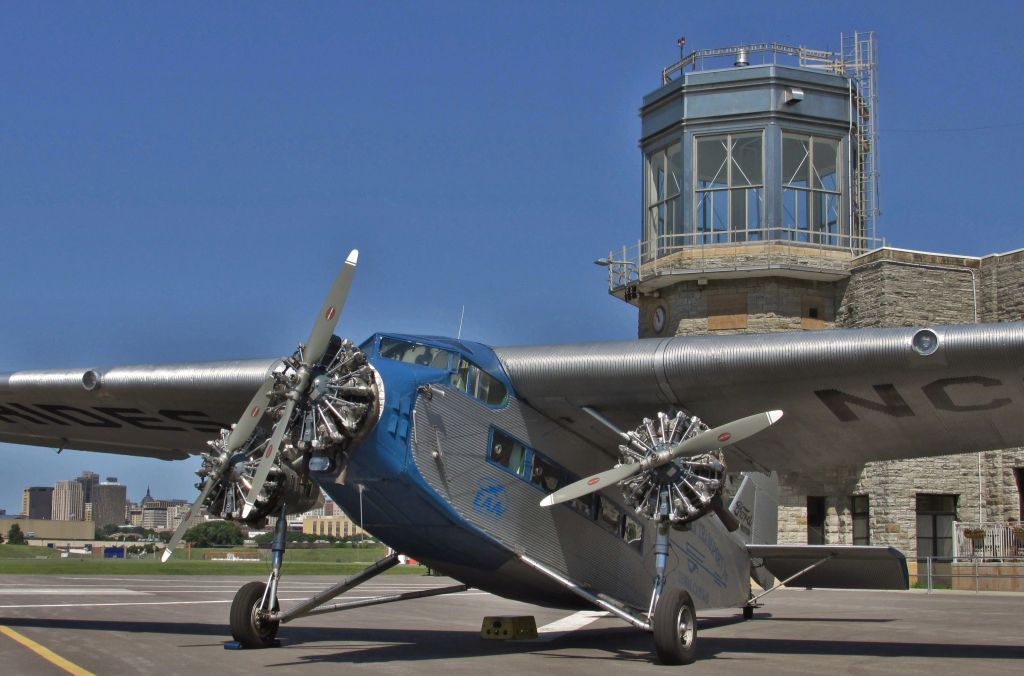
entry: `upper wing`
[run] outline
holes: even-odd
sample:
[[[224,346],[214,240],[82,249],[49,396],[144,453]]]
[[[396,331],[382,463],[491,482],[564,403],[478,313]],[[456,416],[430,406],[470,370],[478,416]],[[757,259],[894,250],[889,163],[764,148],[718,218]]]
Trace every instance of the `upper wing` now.
[[[86,369],[51,371],[29,371],[0,374],[0,441],[15,443],[176,459],[203,450],[207,441],[216,437],[219,431],[238,419],[247,403],[275,364],[275,359],[184,364],[128,366],[102,370]]]
[[[520,396],[553,419],[565,422],[595,442],[616,446],[619,442],[580,409],[590,406],[627,430],[659,411],[682,406],[714,426],[761,411],[782,409],[786,416],[770,429],[727,449],[731,469],[756,468],[786,471],[1019,446],[1024,444],[1024,323],[930,327],[938,339],[938,348],[929,355],[918,354],[911,343],[922,328],[828,330],[813,332],[690,337],[495,349]]]

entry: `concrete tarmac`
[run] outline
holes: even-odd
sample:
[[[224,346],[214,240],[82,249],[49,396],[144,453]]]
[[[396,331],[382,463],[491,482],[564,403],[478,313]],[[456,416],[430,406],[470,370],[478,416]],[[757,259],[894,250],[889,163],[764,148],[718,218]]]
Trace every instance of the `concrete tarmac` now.
[[[249,578],[162,576],[158,577],[110,577],[8,576],[0,579],[0,674],[81,674],[307,674],[341,670],[348,674],[558,674],[592,676],[598,670],[620,674],[665,674],[669,668],[656,664],[651,637],[600,613],[553,610],[506,600],[476,590],[301,619],[280,628],[281,647],[262,650],[226,650],[228,608],[236,589]],[[709,611],[700,615],[696,664],[672,668],[686,674],[937,674],[942,673],[999,674],[1024,673],[1024,595],[953,593],[782,590],[767,597],[752,621],[743,621],[739,611]],[[534,615],[543,634],[533,642],[483,641],[478,634],[485,615]],[[450,580],[430,577],[382,576],[344,595],[345,600],[451,584]],[[283,607],[330,585],[332,578],[296,577],[285,578],[280,595]]]

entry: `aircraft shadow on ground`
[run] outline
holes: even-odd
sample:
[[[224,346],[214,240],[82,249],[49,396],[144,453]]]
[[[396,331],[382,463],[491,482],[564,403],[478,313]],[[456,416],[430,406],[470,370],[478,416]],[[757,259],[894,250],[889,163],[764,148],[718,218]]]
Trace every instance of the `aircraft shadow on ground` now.
[[[550,653],[549,657],[558,658],[645,661],[654,659],[650,635],[627,627],[614,627],[579,630],[547,642],[483,641],[475,631],[428,629],[307,627],[287,626],[281,629],[282,648],[270,650],[282,657],[267,666],[283,666],[314,663],[362,663],[429,660],[502,654],[537,653],[575,648],[599,653],[589,656]],[[856,655],[887,657],[905,657],[991,659],[1024,659],[1024,646],[965,644],[739,637],[722,637],[705,634],[698,636],[697,659],[711,659],[728,654]],[[230,638],[223,623],[192,623],[30,618],[0,618],[0,624],[19,627],[157,634],[171,636],[211,637],[217,640],[180,647],[206,647]],[[706,630],[735,623],[731,618],[701,620],[699,629]],[[294,656],[288,648],[307,647],[318,654]]]

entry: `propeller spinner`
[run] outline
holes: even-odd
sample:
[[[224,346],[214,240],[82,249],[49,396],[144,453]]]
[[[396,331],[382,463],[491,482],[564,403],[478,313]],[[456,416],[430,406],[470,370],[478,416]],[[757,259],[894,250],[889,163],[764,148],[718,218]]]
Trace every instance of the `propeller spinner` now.
[[[290,514],[311,507],[320,493],[308,473],[311,466],[319,472],[339,468],[346,460],[346,449],[372,427],[378,416],[380,381],[363,353],[350,342],[333,336],[351,285],[359,254],[355,249],[348,256],[323,303],[307,341],[268,376],[234,426],[209,444],[199,476],[205,476],[199,495],[164,551],[163,560],[167,560],[187,529],[188,520],[204,506],[223,518],[256,523],[285,504]]]

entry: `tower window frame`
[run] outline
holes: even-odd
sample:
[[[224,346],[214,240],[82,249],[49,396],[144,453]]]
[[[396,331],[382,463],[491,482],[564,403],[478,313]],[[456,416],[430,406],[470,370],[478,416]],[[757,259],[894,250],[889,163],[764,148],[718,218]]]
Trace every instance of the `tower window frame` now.
[[[693,197],[694,243],[716,243],[760,241],[765,239],[765,129],[757,129],[693,136]]]
[[[647,154],[645,160],[645,239],[651,243],[656,251],[661,252],[668,251],[687,244],[688,229],[684,227],[680,202],[682,179],[682,142],[674,141]]]
[[[783,131],[781,156],[782,180],[782,229],[771,238],[841,247],[849,245],[849,232],[844,210],[845,197],[843,163],[843,138],[797,131]]]

